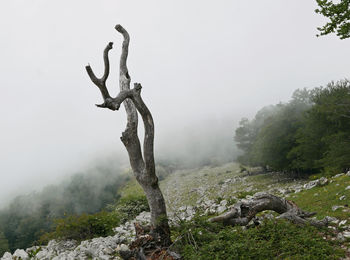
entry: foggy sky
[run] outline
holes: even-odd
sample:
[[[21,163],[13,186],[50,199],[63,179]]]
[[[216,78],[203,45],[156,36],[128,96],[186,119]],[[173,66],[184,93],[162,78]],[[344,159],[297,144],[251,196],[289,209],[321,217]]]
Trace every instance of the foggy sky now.
[[[144,1],[98,0],[1,0],[0,5],[0,57],[1,89],[0,116],[1,120],[0,151],[0,171],[1,175],[0,204],[8,197],[24,188],[29,190],[45,183],[52,183],[73,171],[79,171],[106,157],[120,156],[125,158],[126,153],[119,137],[125,126],[125,110],[114,112],[96,108],[94,103],[101,103],[101,97],[97,88],[90,82],[84,68],[89,62],[97,75],[103,72],[102,52],[108,41],[114,41],[114,49],[110,52],[111,72],[108,84],[111,93],[116,94],[119,56],[122,38],[113,28],[119,22],[129,31],[131,39],[128,63],[132,82],[139,82],[143,84],[142,96],[153,114],[156,126],[156,149],[158,153],[169,152],[173,149],[187,149],[185,134],[196,136],[200,125],[200,135],[207,139],[218,138],[210,131],[212,124],[225,126],[222,142],[233,142],[234,127],[242,116],[251,116],[262,106],[288,100],[294,90],[298,88],[311,88],[326,84],[330,81],[349,77],[350,55],[349,40],[342,41],[333,36],[317,38],[317,27],[324,25],[325,19],[313,12],[316,7],[314,1],[258,0],[252,1],[224,0],[218,1],[200,0],[190,1],[180,0],[174,1],[150,0]]]

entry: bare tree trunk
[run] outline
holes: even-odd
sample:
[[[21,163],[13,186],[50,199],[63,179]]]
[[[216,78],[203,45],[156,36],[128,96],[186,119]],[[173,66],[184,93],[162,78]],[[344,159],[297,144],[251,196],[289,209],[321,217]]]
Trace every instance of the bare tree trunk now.
[[[256,214],[265,210],[272,210],[280,214],[279,218],[286,219],[296,224],[306,224],[308,223],[314,226],[326,226],[328,223],[328,219],[326,218],[320,221],[313,219],[307,219],[310,217],[315,215],[317,213],[311,213],[301,210],[294,202],[266,193],[257,193],[251,200],[244,202],[240,202],[234,205],[233,209],[228,212],[223,214],[212,218],[208,221],[215,222],[222,222],[227,225],[238,225],[245,226],[254,218]]]
[[[158,184],[158,179],[155,172],[154,151],[154,124],[152,116],[149,110],[141,98],[141,84],[134,82],[134,88],[130,90],[130,84],[131,80],[128,71],[127,64],[128,50],[130,38],[128,32],[120,25],[116,25],[115,29],[122,34],[124,38],[120,60],[120,66],[119,79],[120,91],[117,97],[112,98],[109,94],[106,83],[109,73],[109,63],[108,52],[112,49],[113,43],[109,43],[104,50],[104,58],[105,70],[102,78],[97,78],[91,69],[90,65],[86,66],[86,70],[93,83],[100,89],[104,102],[97,106],[103,108],[107,108],[114,111],[118,109],[123,102],[127,116],[127,125],[125,130],[122,134],[121,140],[126,148],[129,156],[131,166],[134,174],[138,182],[142,187],[146,195],[151,211],[151,220],[152,236],[162,245],[167,247],[170,243],[170,231],[167,218],[165,202],[161,191]],[[137,131],[138,125],[138,113],[139,111],[144,123],[145,135],[142,154],[140,142]]]

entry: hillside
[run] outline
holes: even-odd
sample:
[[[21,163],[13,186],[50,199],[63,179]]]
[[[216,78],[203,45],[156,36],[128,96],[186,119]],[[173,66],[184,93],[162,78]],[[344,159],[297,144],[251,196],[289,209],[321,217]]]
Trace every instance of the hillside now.
[[[173,249],[183,255],[185,259],[235,259],[239,258],[250,259],[264,259],[268,258],[285,259],[339,259],[349,257],[350,227],[350,173],[342,174],[327,178],[312,175],[309,180],[295,180],[280,173],[272,173],[251,175],[248,171],[240,169],[239,164],[229,163],[221,166],[179,171],[175,172],[161,181],[161,186],[168,204],[169,214],[173,224],[172,233],[174,243]],[[254,194],[262,191],[281,196],[294,201],[303,209],[317,212],[316,217],[320,219],[327,216],[330,221],[329,227],[321,229],[307,226],[302,227],[274,218],[278,215],[269,211],[259,215],[258,219],[260,226],[250,224],[248,229],[239,227],[225,227],[221,225],[206,222],[208,217],[223,212],[239,200],[253,198]],[[80,242],[74,241],[50,241],[48,246],[36,247],[25,250],[17,250],[14,255],[7,253],[1,259],[10,259],[14,256],[25,258],[30,254],[36,259],[119,259],[121,253],[126,250],[135,233],[133,225],[135,220],[130,220],[114,229],[115,234],[104,238],[95,238]],[[122,197],[142,195],[141,191],[134,180],[127,184],[121,193]],[[142,213],[136,218],[137,222],[146,223],[150,214]]]

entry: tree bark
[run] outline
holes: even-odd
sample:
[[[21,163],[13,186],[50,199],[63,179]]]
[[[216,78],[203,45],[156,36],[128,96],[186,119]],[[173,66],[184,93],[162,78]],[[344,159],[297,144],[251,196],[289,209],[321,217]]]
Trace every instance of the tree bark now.
[[[213,218],[209,219],[209,221],[214,222],[222,222],[227,225],[231,225],[233,226],[238,225],[245,226],[254,218],[256,214],[265,210],[271,210],[281,214],[278,218],[286,219],[296,224],[308,224],[319,227],[328,225],[328,219],[326,218],[320,221],[313,219],[307,219],[310,217],[315,215],[317,213],[311,213],[301,210],[294,202],[266,193],[258,193],[250,200],[242,202],[235,204],[233,208],[228,212]]]
[[[120,91],[116,98],[110,96],[106,86],[106,81],[109,74],[109,63],[108,52],[112,49],[113,43],[109,43],[104,50],[104,58],[105,70],[102,78],[97,78],[91,69],[90,65],[86,66],[86,70],[93,83],[100,89],[104,102],[97,106],[103,108],[107,108],[114,111],[118,109],[123,102],[127,115],[127,124],[125,130],[120,138],[127,150],[132,170],[138,182],[145,192],[151,211],[151,234],[161,245],[166,246],[170,245],[170,231],[167,218],[165,202],[161,191],[158,184],[158,179],[155,172],[154,151],[154,124],[152,116],[149,110],[141,98],[141,84],[134,82],[134,88],[130,89],[131,78],[128,72],[127,63],[128,51],[130,38],[128,32],[120,25],[116,25],[115,29],[124,36],[120,60],[119,81]],[[142,153],[141,146],[137,131],[138,131],[138,111],[140,114],[144,124],[145,134]]]

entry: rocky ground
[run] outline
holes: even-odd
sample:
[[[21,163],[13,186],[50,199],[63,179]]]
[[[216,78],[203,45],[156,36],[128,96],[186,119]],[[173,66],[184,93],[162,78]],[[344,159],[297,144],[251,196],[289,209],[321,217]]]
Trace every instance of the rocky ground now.
[[[344,247],[349,250],[347,241],[350,241],[350,211],[348,205],[350,201],[350,173],[337,175],[331,178],[322,177],[311,181],[298,181],[278,173],[251,175],[248,171],[242,172],[235,163],[217,167],[207,167],[199,170],[183,171],[175,172],[161,183],[168,206],[169,216],[172,226],[180,220],[190,220],[198,210],[203,214],[218,214],[226,211],[235,203],[240,200],[248,200],[253,198],[255,193],[263,191],[290,199],[300,199],[299,193],[306,197],[309,193],[316,199],[322,191],[327,193],[327,189],[338,188],[335,199],[329,204],[329,208],[321,217],[330,212],[328,217],[330,221],[329,227],[338,231],[337,240],[344,242]],[[13,254],[5,253],[1,259],[6,260],[17,259],[120,259],[119,252],[127,250],[129,244],[135,237],[134,223],[148,224],[151,215],[144,211],[135,219],[115,228],[115,236],[96,238],[78,243],[74,241],[50,241],[47,246],[33,247],[26,249],[18,249]],[[273,214],[267,213],[259,218],[274,218]]]

